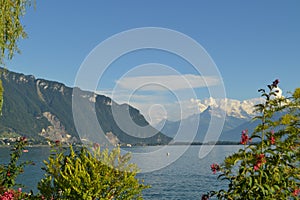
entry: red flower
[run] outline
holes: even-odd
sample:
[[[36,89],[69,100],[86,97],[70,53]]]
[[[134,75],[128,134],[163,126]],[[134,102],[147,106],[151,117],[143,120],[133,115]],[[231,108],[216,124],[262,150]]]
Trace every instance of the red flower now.
[[[271,144],[275,144],[275,137],[273,136],[272,135],[270,139],[271,143]]]
[[[100,148],[100,144],[99,143],[95,143],[94,142],[93,147],[95,150]]]
[[[295,189],[293,193],[293,196],[297,197],[300,193],[300,189],[298,188],[299,189]]]
[[[256,165],[252,168],[256,171],[259,170],[259,166]]]
[[[277,80],[273,81],[272,86],[277,87],[277,86],[279,83],[279,79],[275,79]]]
[[[60,141],[58,140],[56,140],[55,143],[58,147],[60,145]]]
[[[1,195],[0,196],[0,200],[14,200],[14,195],[15,197],[14,192],[13,190],[9,190],[3,193],[5,194]]]
[[[272,136],[270,138],[271,144],[275,144],[275,140],[276,142],[274,135],[274,130],[271,131]]]
[[[26,141],[28,139],[24,136],[20,138],[20,141]]]
[[[205,195],[202,195],[201,200],[209,200],[209,196],[207,194],[203,194]]]
[[[262,164],[266,163],[265,155],[263,154],[259,154],[261,155],[258,155],[256,159],[256,163],[253,168],[254,168],[255,172],[256,171],[262,166]]]
[[[246,144],[249,142],[253,141],[252,140],[248,135],[248,129],[246,129],[242,131],[242,134],[240,143],[245,145]]]
[[[214,163],[211,165],[211,169],[214,175],[217,171],[220,171],[220,166],[218,164]]]
[[[7,173],[8,178],[10,175],[11,177],[11,174],[9,170]]]

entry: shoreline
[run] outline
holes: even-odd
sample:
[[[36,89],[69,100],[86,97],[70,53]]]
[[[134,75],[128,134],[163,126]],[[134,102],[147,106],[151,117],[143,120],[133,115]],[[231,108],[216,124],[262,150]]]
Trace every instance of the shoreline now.
[[[207,143],[195,142],[190,143],[186,142],[178,142],[167,144],[132,144],[131,147],[126,146],[126,144],[122,144],[118,146],[121,147],[127,147],[125,148],[139,147],[158,146],[203,146],[222,145],[240,145],[240,142],[223,141],[220,141],[216,142],[211,142]],[[40,147],[44,148],[48,147],[51,148],[51,145],[43,144],[31,144],[27,146],[26,147],[26,148],[30,148],[35,147],[33,148]],[[8,145],[0,144],[0,148],[12,148],[14,144]],[[85,145],[71,145],[76,147],[84,146]],[[62,147],[69,147],[70,145],[67,145],[63,144]],[[101,146],[104,147],[108,145],[106,145]]]

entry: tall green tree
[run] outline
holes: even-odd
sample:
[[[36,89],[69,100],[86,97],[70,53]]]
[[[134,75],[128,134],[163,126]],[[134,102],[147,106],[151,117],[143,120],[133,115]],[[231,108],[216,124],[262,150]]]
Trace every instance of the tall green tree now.
[[[1,51],[0,58],[0,64],[3,64],[5,57],[12,59],[15,53],[19,53],[18,44],[19,39],[26,38],[27,35],[21,22],[21,18],[25,15],[25,11],[27,7],[31,5],[31,0],[0,0],[1,11],[0,14],[0,47]]]
[[[1,8],[0,15],[0,51],[1,49],[0,58],[0,65],[4,65],[4,58],[12,59],[15,54],[20,52],[18,47],[18,43],[19,39],[26,38],[27,35],[21,22],[21,18],[25,15],[25,11],[27,7],[31,5],[32,0],[0,0],[0,10]],[[3,88],[1,80],[0,82],[0,111],[3,103]]]

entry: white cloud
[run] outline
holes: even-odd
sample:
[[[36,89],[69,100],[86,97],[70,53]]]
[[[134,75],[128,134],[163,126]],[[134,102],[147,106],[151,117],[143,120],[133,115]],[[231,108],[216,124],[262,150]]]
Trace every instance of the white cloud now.
[[[203,76],[188,74],[183,75],[168,75],[146,76],[138,76],[124,77],[116,82],[116,87],[109,91],[98,91],[97,93],[106,95],[115,101],[120,104],[126,103],[140,110],[150,124],[156,124],[166,118],[173,121],[179,120],[187,117],[193,114],[199,113],[198,104],[190,101],[191,98],[195,97],[194,88],[203,88],[217,85],[221,83],[221,81],[218,77],[212,76]]]
[[[200,88],[214,86],[220,84],[220,78],[213,76],[203,76],[188,74],[183,75],[174,75],[152,76],[143,76],[129,77],[125,77],[117,81],[117,88],[129,89],[129,90],[152,91],[157,91],[170,90],[172,91],[189,89],[196,88]]]

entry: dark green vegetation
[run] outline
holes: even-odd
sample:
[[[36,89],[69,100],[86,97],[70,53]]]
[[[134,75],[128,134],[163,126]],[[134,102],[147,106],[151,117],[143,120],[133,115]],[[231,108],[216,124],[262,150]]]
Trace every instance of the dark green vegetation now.
[[[75,127],[72,114],[72,98],[73,88],[68,87],[60,83],[41,79],[37,79],[33,76],[28,76],[21,74],[12,72],[2,69],[1,79],[3,83],[4,93],[4,100],[2,112],[2,117],[0,117],[0,138],[7,137],[10,135],[16,135],[25,136],[35,143],[45,142],[47,137],[51,140],[58,140],[72,143],[79,142],[78,134]],[[149,125],[147,121],[143,117],[138,110],[126,104],[118,105],[109,98],[101,95],[97,95],[91,92],[82,91],[76,88],[81,94],[83,101],[90,101],[91,98],[95,100],[95,108],[98,119],[104,133],[107,134],[121,143],[126,143],[143,145],[154,144],[167,144],[172,139],[159,132],[153,136],[144,138],[134,137],[143,134],[152,133],[156,130],[150,126],[146,129],[146,133],[138,133],[139,129],[129,126],[125,128],[130,131],[131,135],[127,134],[119,128],[114,119],[112,113],[111,105],[116,104],[115,108],[116,115],[121,117],[129,111],[130,115],[134,122],[141,126],[145,126]],[[87,128],[87,135],[89,133]]]

